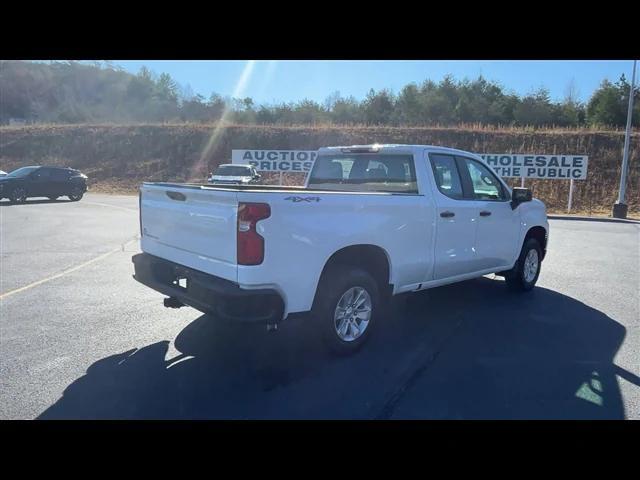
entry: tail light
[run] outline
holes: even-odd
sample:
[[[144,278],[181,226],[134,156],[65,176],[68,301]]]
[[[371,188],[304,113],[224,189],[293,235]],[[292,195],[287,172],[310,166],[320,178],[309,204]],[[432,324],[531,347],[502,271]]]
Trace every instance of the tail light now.
[[[240,265],[258,265],[262,263],[264,258],[264,238],[257,233],[256,226],[257,222],[270,217],[270,206],[265,203],[250,203],[240,202],[238,206],[237,227],[237,263]]]

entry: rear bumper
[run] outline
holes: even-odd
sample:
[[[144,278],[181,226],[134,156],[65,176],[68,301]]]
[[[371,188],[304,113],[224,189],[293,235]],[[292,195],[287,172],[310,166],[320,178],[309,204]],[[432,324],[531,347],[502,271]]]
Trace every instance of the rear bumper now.
[[[282,320],[284,311],[284,303],[280,295],[276,290],[268,289],[246,290],[239,287],[236,283],[145,253],[133,255],[132,260],[134,267],[134,279],[143,284],[163,294],[177,299],[184,304],[192,307],[204,313],[216,315],[231,321],[277,323]],[[178,278],[187,278],[187,288],[182,287],[178,284]]]

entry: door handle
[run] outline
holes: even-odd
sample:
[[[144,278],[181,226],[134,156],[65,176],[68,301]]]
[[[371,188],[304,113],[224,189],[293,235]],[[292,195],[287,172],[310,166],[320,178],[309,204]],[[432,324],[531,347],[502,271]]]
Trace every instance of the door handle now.
[[[480,214],[480,216],[484,217],[492,215],[490,211],[481,211]]]
[[[454,212],[446,211],[445,212],[441,212],[440,215],[441,217],[446,218],[454,217],[455,215],[455,213]]]

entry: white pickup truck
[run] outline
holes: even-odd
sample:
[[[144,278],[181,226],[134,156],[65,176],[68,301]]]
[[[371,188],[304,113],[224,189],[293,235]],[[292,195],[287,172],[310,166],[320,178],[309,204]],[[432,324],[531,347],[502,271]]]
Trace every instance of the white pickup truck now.
[[[337,353],[352,353],[366,341],[385,310],[381,307],[392,295],[426,289],[495,273],[504,277],[511,288],[527,292],[536,283],[546,251],[549,227],[543,202],[533,199],[529,189],[508,187],[477,155],[455,149],[420,145],[371,145],[321,148],[304,187],[242,186],[217,187],[208,185],[161,183],[144,183],[140,189],[141,254],[134,255],[135,279],[167,296],[165,306],[177,308],[186,304],[206,313],[233,320],[265,322],[270,329],[292,314],[311,311],[329,346]]]
[[[256,183],[261,177],[261,176],[252,165],[234,164],[220,164],[217,168],[210,176],[208,179],[208,183],[222,185],[230,185],[234,184],[239,185],[243,185]]]

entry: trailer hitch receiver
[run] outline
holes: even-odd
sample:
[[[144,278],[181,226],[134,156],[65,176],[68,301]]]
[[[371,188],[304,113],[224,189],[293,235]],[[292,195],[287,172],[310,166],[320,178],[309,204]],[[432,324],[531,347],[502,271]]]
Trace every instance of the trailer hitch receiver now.
[[[174,297],[168,297],[170,298],[165,298],[163,301],[164,306],[168,308],[179,308],[184,306],[184,304]]]

